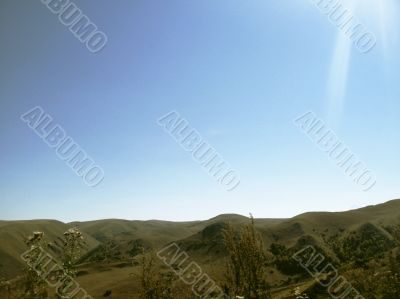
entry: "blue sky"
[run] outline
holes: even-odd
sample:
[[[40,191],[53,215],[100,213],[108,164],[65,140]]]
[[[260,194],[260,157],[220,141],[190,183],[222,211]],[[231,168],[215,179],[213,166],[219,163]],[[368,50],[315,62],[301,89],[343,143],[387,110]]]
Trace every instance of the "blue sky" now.
[[[347,53],[338,50],[338,42],[345,38],[338,28],[308,0],[195,1],[161,0],[74,2],[109,38],[106,48],[96,54],[91,54],[41,1],[4,0],[0,5],[0,219],[52,218],[67,221],[107,218],[184,220],[205,219],[223,213],[252,214],[256,217],[290,217],[303,212],[320,210],[339,211],[379,203],[399,197],[398,178],[400,138],[399,34],[399,7],[391,0],[366,0],[353,12],[377,38],[376,48],[363,55],[351,44]],[[104,182],[91,189],[20,119],[20,115],[38,104],[105,170]],[[241,174],[241,185],[232,192],[224,191],[156,122],[157,118],[175,109]],[[310,110],[320,116],[377,176],[377,184],[370,192],[363,192],[293,124],[293,119]],[[344,85],[344,96],[339,99],[334,91]],[[342,55],[349,55],[348,64],[334,63],[343,61]]]

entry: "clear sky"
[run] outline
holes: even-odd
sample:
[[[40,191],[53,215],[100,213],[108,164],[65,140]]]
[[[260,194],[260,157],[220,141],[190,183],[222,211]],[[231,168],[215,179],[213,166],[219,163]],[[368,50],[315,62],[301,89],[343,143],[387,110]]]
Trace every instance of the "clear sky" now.
[[[379,203],[399,197],[400,105],[399,7],[395,0],[364,0],[353,12],[377,38],[376,48],[363,55],[349,42],[340,30],[308,0],[262,0],[238,1],[192,0],[76,1],[77,6],[109,37],[106,47],[97,54],[91,54],[41,1],[2,0],[0,7],[0,219],[50,218],[66,221],[106,218],[183,220],[207,219],[222,213],[236,213],[258,217],[290,217],[303,212],[320,210],[339,211]],[[105,179],[95,188],[88,187],[20,118],[21,114],[39,104],[105,171]],[[156,122],[157,118],[175,109],[241,174],[241,185],[229,193],[207,174]],[[302,132],[293,124],[293,119],[309,110],[320,116],[377,176],[377,185],[368,192],[363,192]]]

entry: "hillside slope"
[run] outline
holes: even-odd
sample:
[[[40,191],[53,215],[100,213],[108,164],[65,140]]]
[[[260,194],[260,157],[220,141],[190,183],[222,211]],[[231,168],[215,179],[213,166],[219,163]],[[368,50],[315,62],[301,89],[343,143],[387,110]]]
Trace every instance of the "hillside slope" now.
[[[19,256],[28,249],[24,241],[24,240],[31,235],[35,231],[41,231],[45,233],[46,240],[50,242],[55,240],[59,237],[62,237],[64,232],[70,228],[71,226],[59,221],[51,220],[30,220],[26,221],[0,221],[0,268],[1,274],[6,277],[12,277],[20,274],[23,267],[23,262]],[[87,249],[88,251],[92,250],[100,244],[90,236],[85,234],[85,239],[88,246]]]
[[[111,219],[82,222],[64,223],[53,220],[7,221],[0,221],[0,271],[3,276],[10,277],[20,274],[23,265],[19,255],[27,249],[23,240],[34,231],[44,231],[48,240],[53,240],[71,227],[77,226],[84,232],[88,247],[87,262],[110,262],[129,261],[144,250],[152,249],[156,250],[172,242],[176,242],[195,259],[206,265],[214,265],[224,254],[224,249],[221,232],[229,223],[235,227],[251,222],[249,218],[244,216],[231,214],[225,214],[203,221],[176,222],[152,220],[148,221],[134,221]],[[340,259],[347,255],[351,244],[357,244],[368,254],[361,257],[366,258],[380,250],[388,250],[391,246],[390,227],[399,222],[400,212],[400,200],[393,200],[382,204],[344,212],[310,212],[288,219],[255,219],[255,224],[264,239],[267,249],[274,243],[278,243],[290,248],[309,242],[317,245],[335,258]],[[370,246],[369,238],[380,244],[374,248]],[[344,244],[341,249],[336,244]],[[356,257],[360,258],[360,251]]]

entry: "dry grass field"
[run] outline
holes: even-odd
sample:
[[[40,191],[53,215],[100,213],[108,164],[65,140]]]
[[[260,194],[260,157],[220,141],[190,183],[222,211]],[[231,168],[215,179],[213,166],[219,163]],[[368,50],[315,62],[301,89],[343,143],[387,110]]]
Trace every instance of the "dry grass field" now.
[[[20,256],[27,248],[23,240],[35,231],[43,231],[47,242],[52,243],[71,227],[76,227],[82,232],[85,245],[76,266],[77,270],[76,279],[83,288],[94,298],[140,298],[140,291],[142,287],[142,259],[160,250],[169,244],[175,244],[210,277],[219,285],[224,286],[226,282],[226,268],[228,255],[223,235],[228,226],[237,231],[250,223],[250,218],[239,215],[221,215],[205,221],[180,222],[152,221],[133,221],[112,219],[84,222],[64,223],[53,220],[7,221],[0,222],[0,268],[2,280],[2,298],[27,298],[20,295],[12,295],[13,291],[23,287],[22,282],[26,266]],[[350,280],[361,273],[366,276],[365,281],[369,280],[368,275],[385,272],[390,265],[389,258],[398,246],[396,242],[400,211],[400,200],[394,200],[384,204],[343,212],[310,212],[288,219],[254,219],[254,226],[262,241],[267,260],[265,267],[265,277],[270,298],[293,298],[293,290],[298,287],[312,298],[324,298],[328,295],[314,280],[311,276],[301,270],[290,255],[307,245],[311,245],[319,250],[336,265],[337,269]],[[188,286],[176,277],[171,282],[175,287],[185,291],[185,298],[197,298],[189,290]],[[158,272],[167,273],[170,269],[157,258],[154,265]],[[364,286],[355,278],[354,283],[359,289],[367,290],[369,286]],[[54,290],[47,286],[49,299],[54,295]],[[367,299],[368,295],[362,294]]]

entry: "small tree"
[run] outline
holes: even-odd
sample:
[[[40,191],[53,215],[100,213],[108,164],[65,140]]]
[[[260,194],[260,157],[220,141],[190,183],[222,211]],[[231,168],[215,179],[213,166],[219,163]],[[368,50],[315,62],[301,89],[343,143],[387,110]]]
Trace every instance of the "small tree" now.
[[[227,291],[232,297],[239,296],[243,296],[247,299],[259,299],[270,298],[268,290],[268,286],[265,281],[265,271],[267,259],[265,254],[263,241],[261,235],[256,231],[253,218],[251,215],[251,223],[243,227],[238,235],[231,226],[223,231],[223,235],[228,254],[227,273],[226,271],[227,283]]]
[[[400,298],[400,223],[393,228],[392,234],[397,244],[397,250],[390,252],[389,261],[390,266],[388,271],[382,276],[381,281],[381,288],[382,298],[385,299],[396,298]]]
[[[400,298],[400,225],[398,225],[394,228],[393,235],[398,247],[395,251],[390,253],[389,260],[389,266],[390,264],[389,270],[383,276],[381,282],[381,291],[384,299],[396,298]]]
[[[367,299],[373,299],[377,298],[386,299],[400,298],[400,225],[389,228],[389,231],[398,245],[397,248],[389,252],[388,260],[389,267],[381,268],[376,264],[372,264],[368,265],[368,269],[356,269],[348,272],[345,276],[349,277],[353,287],[359,291]]]
[[[141,285],[140,294],[140,299],[172,299],[176,298],[172,289],[173,273],[170,272],[162,274],[156,264],[156,260],[153,252],[149,255],[143,254],[141,260],[141,266],[140,281]]]
[[[8,296],[3,298],[11,299],[11,283],[4,278],[5,277],[0,277],[0,295],[3,296],[7,295]]]
[[[48,297],[47,290],[47,285],[45,281],[40,277],[36,270],[29,266],[25,268],[24,290],[22,298],[27,299],[42,299]],[[44,232],[34,232],[32,236],[28,237],[25,241],[25,243],[30,250],[38,249],[43,248],[44,244]],[[38,264],[37,267],[41,267]]]

